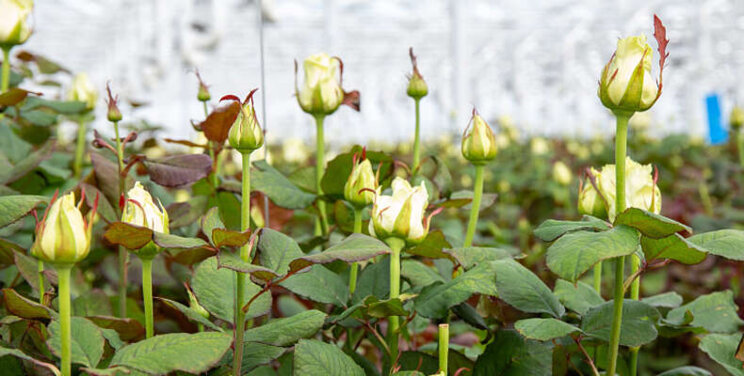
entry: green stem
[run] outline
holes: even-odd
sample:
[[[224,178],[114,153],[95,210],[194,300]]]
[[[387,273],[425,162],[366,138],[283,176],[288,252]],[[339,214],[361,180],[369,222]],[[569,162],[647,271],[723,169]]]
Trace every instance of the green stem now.
[[[78,122],[77,140],[75,156],[73,168],[75,178],[80,178],[82,173],[82,163],[85,151],[86,129],[86,122],[81,118]]]
[[[602,282],[602,262],[600,261],[594,266],[593,273],[593,286],[596,292],[601,296]]]
[[[630,368],[631,376],[636,376],[637,370],[638,355],[640,348],[635,347],[630,349]],[[642,276],[638,275],[631,284],[630,295],[631,299],[638,301],[640,297],[640,287],[641,277]],[[631,255],[631,271],[634,275],[637,272],[640,266],[640,258],[636,255]]]
[[[38,281],[39,285],[39,303],[43,305],[44,304],[45,286],[45,280],[43,272],[44,272],[44,265],[43,261],[39,259],[37,262]]]
[[[478,164],[474,166],[475,168],[475,179],[473,197],[468,225],[464,245],[464,247],[471,247],[477,225],[483,188],[483,173],[484,167],[482,164]]]
[[[350,296],[352,296],[356,290],[358,270],[359,266],[356,262],[351,264],[350,271],[350,275],[349,286]],[[363,209],[354,207],[354,233],[362,233],[362,213]]]
[[[59,294],[58,299],[60,328],[61,346],[61,371],[62,376],[71,376],[71,328],[70,305],[70,277],[72,264],[65,264],[63,265],[54,265],[57,270]]]
[[[390,262],[390,287],[389,298],[394,299],[400,297],[400,255],[405,243],[403,240],[396,238],[390,238],[385,241],[391,247]],[[388,335],[390,354],[390,374],[393,374],[398,356],[399,328],[399,316],[389,316]]]
[[[739,159],[740,167],[744,168],[744,132],[741,131],[743,130],[738,130],[735,134]]]
[[[414,138],[413,159],[412,170],[414,174],[417,174],[418,169],[420,161],[420,98],[415,100],[415,134]]]
[[[10,47],[2,47],[3,54],[2,75],[0,83],[0,93],[3,93],[7,91],[9,87],[10,71]]]
[[[203,101],[203,107],[205,118],[208,117],[209,114],[207,101]]]
[[[615,259],[616,263],[614,289],[613,317],[609,344],[608,375],[615,375],[618,354],[622,320],[622,316],[624,293],[623,287],[625,258],[621,256]],[[628,121],[632,113],[616,113],[617,124],[616,135],[615,155],[616,177],[616,215],[623,212],[626,208],[625,189],[625,164],[627,152],[627,135]]]
[[[449,334],[449,324],[439,324],[439,342],[438,340],[439,348],[439,371],[443,376],[447,376],[448,364],[448,356]]]
[[[118,250],[119,278],[118,285],[119,307],[119,317],[126,318],[127,308],[127,278],[128,252],[121,245]],[[123,146],[121,142],[118,125],[118,122],[113,122],[115,137],[119,177],[118,176],[119,188],[119,196],[124,195],[126,181],[125,177],[121,175],[124,168],[123,158],[124,158]],[[119,216],[121,213],[119,209]]]
[[[154,330],[153,323],[153,308],[152,285],[152,265],[153,259],[148,257],[146,258],[141,258],[142,266],[142,286],[143,300],[145,312],[145,316],[146,338],[152,338]]]
[[[246,274],[236,271],[235,312],[234,354],[233,367],[233,375],[240,376],[241,372],[244,345],[243,341],[245,328],[245,314],[242,309],[244,304],[243,298],[246,282]],[[250,181],[250,160],[251,152],[246,152],[242,154],[242,187],[241,210],[241,231],[247,231],[250,227],[250,194],[251,190]],[[251,249],[247,244],[240,248],[240,256],[243,261],[249,262]]]
[[[316,125],[316,191],[319,197],[322,195],[322,190],[321,183],[325,168],[324,122],[325,115],[315,115]],[[318,201],[319,221],[322,235],[328,235],[328,224],[326,214],[326,207],[325,202],[320,199]]]

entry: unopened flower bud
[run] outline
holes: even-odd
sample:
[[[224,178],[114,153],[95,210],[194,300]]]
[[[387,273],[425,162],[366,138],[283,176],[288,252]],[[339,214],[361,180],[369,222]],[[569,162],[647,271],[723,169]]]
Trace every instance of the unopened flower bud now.
[[[314,115],[328,115],[333,113],[343,104],[348,104],[358,110],[358,92],[354,92],[347,94],[343,89],[341,83],[343,71],[343,66],[340,59],[336,57],[331,57],[324,53],[317,53],[306,58],[303,63],[304,75],[304,81],[301,88],[296,90],[296,94],[299,105],[305,112]],[[344,102],[347,95],[352,100],[349,102]]]
[[[731,112],[729,121],[731,130],[738,131],[742,129],[742,125],[744,125],[744,110],[738,106],[734,106]]]
[[[169,221],[167,212],[163,206],[155,204],[152,197],[144,188],[140,182],[136,182],[134,187],[127,192],[127,198],[122,213],[122,222],[130,223],[134,225],[148,228],[153,231],[163,233],[169,233]]]
[[[659,44],[659,50],[661,54],[659,80],[658,84],[651,74],[653,52],[644,35],[623,38],[617,41],[617,49],[610,60],[603,69],[598,90],[598,94],[603,105],[614,112],[621,112],[630,113],[644,111],[650,108],[659,98],[662,86],[661,80],[664,63],[666,56],[666,31],[660,20],[655,16],[655,36]]]
[[[369,226],[370,234],[384,240],[390,238],[397,238],[412,244],[421,243],[428,233],[429,225],[429,219],[423,216],[428,203],[428,194],[423,181],[419,186],[413,187],[404,179],[396,177],[392,184],[392,196],[378,194],[371,213],[372,219]]]
[[[189,297],[189,307],[201,316],[207,319],[210,317],[210,313],[201,305],[199,303],[194,295],[191,290],[192,289],[187,288],[187,290]]]
[[[495,136],[491,128],[477,112],[473,109],[473,115],[469,124],[463,136],[461,149],[463,157],[474,164],[483,164],[494,159],[497,153]]]
[[[554,164],[552,173],[554,181],[562,185],[569,185],[572,179],[572,175],[571,171],[567,165],[561,161],[558,161]]]
[[[409,50],[409,54],[412,62],[413,70],[412,74],[410,76],[408,85],[407,90],[407,95],[417,100],[418,100],[424,97],[428,94],[428,86],[423,77],[418,70],[416,57],[413,53],[412,46]]]
[[[84,199],[76,206],[74,193],[72,192],[52,200],[43,218],[36,226],[36,238],[30,252],[33,256],[46,262],[61,264],[73,264],[85,258],[88,254],[90,249],[91,231],[95,213],[95,206],[90,212],[86,220],[78,208]]]
[[[374,202],[375,196],[374,192],[377,188],[376,180],[371,163],[368,159],[364,159],[361,163],[358,162],[356,154],[354,157],[354,164],[351,172],[344,187],[344,198],[356,207],[362,208]]]
[[[252,96],[256,89],[250,93],[246,99],[241,105],[241,109],[229,131],[229,142],[232,147],[242,153],[251,152],[261,147],[264,142],[263,132],[258,121],[253,103]]]
[[[108,107],[107,114],[107,119],[111,122],[118,122],[122,120],[122,115],[118,107],[117,103],[118,99],[118,94],[117,96],[113,96],[109,85],[107,85],[107,92],[108,98],[107,103]]]
[[[196,75],[198,79],[199,83],[199,86],[197,95],[197,99],[202,102],[208,102],[211,98],[210,91],[209,93],[208,87],[203,81],[198,71],[196,71]]]
[[[74,78],[70,89],[68,92],[67,96],[69,100],[84,102],[86,106],[86,111],[94,110],[98,96],[98,95],[89,80],[87,74],[83,73],[79,73]]]
[[[33,8],[33,0],[0,0],[0,47],[7,48],[25,43],[31,34],[31,29],[28,18]]]
[[[588,177],[580,186],[578,200],[578,210],[580,214],[586,215],[590,215],[595,217],[605,219],[607,214],[606,205],[601,196],[600,196],[592,183],[592,177]],[[592,168],[591,172],[592,176],[596,176],[598,172]]]

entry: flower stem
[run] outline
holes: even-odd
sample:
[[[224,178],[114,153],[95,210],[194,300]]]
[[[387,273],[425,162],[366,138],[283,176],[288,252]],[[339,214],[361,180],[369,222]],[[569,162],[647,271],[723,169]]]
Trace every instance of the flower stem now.
[[[639,354],[640,347],[635,347],[630,349],[630,376],[636,376],[637,372],[638,352]],[[638,275],[631,284],[630,295],[631,299],[638,301],[640,297],[640,287],[641,277],[642,276]],[[630,256],[631,260],[631,271],[633,274],[637,273],[640,266],[640,258],[635,254]]]
[[[242,309],[244,304],[243,299],[244,291],[246,283],[246,274],[236,271],[235,311],[235,320],[233,374],[237,376],[241,374],[242,361],[243,357],[243,342],[245,327],[245,314]],[[250,193],[251,189],[250,182],[250,160],[251,152],[242,153],[242,187],[241,210],[241,231],[247,231],[250,227]],[[244,245],[240,250],[240,256],[243,261],[249,262],[250,254],[251,250],[249,245]]]
[[[43,272],[44,272],[44,264],[43,262],[40,258],[37,262],[38,281],[39,285],[39,303],[43,305],[44,304],[45,286],[45,280]]]
[[[615,259],[616,263],[614,289],[613,319],[612,324],[609,344],[608,375],[615,375],[618,354],[622,320],[624,292],[623,288],[625,257],[622,256]],[[616,171],[616,215],[623,212],[626,208],[625,191],[625,164],[627,152],[627,135],[628,121],[632,113],[616,113],[617,126],[616,131],[615,159]]]
[[[601,296],[602,282],[602,262],[600,261],[594,266],[593,273],[593,286],[596,292]]]
[[[75,156],[73,168],[75,178],[80,178],[82,173],[82,163],[84,155],[85,150],[86,130],[86,122],[82,119],[78,119],[78,125],[77,140]]]
[[[152,338],[154,330],[153,325],[153,308],[152,285],[152,266],[153,258],[146,257],[141,259],[142,265],[142,286],[143,300],[145,312],[145,316],[146,338]]]
[[[420,98],[415,99],[415,131],[413,153],[413,157],[412,170],[414,175],[418,173],[418,169],[420,161]]]
[[[740,167],[744,168],[744,132],[741,131],[743,130],[738,130],[735,134],[739,159]]]
[[[127,276],[128,252],[121,245],[118,250],[119,281],[118,282],[119,317],[126,318],[127,308]],[[118,122],[113,122],[117,155],[118,169],[119,174],[118,178],[119,186],[119,196],[124,195],[126,180],[124,176],[122,176],[122,172],[124,169],[123,156],[123,148],[119,133]],[[121,215],[120,209],[118,214]]]
[[[355,262],[351,264],[350,271],[350,276],[349,285],[350,297],[354,294],[356,288],[358,271],[358,264]],[[362,209],[355,207],[354,210],[354,233],[362,233]]]
[[[324,131],[324,121],[325,115],[315,115],[316,125],[316,191],[319,197],[323,194],[321,186],[321,182],[325,168]],[[319,199],[318,201],[319,221],[322,235],[328,235],[328,224],[326,214],[326,207],[325,202]]]
[[[390,286],[389,299],[399,298],[400,293],[400,254],[405,244],[403,240],[396,238],[390,238],[385,241],[391,247],[390,262]],[[388,335],[388,344],[390,351],[390,374],[393,374],[398,356],[399,328],[399,316],[389,316]]]
[[[70,301],[70,277],[72,265],[68,264],[54,265],[57,270],[59,294],[58,299],[59,311],[61,346],[61,372],[63,376],[71,376],[71,332]]]
[[[484,166],[481,164],[475,164],[475,179],[473,197],[468,225],[464,245],[464,247],[470,247],[472,244],[478,220],[483,187],[483,174]]]
[[[439,324],[439,371],[441,376],[442,372],[444,376],[447,376],[448,362],[448,356],[449,334],[449,324]]]
[[[2,73],[0,84],[0,93],[3,93],[7,91],[9,87],[10,73],[10,53],[11,47],[2,47],[3,56]]]

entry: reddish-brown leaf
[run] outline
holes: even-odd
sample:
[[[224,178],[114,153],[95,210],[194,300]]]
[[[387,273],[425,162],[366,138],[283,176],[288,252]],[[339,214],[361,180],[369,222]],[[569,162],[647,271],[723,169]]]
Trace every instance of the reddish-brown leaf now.
[[[177,187],[193,183],[205,177],[211,172],[212,166],[212,162],[208,155],[200,154],[185,154],[166,157],[155,161],[145,161],[144,164],[152,180],[159,185],[167,187]]]
[[[138,226],[123,222],[114,222],[107,226],[106,231],[104,234],[104,239],[112,244],[119,245],[131,250],[137,250],[148,244],[153,239],[153,231],[147,228]]]
[[[199,126],[204,133],[207,139],[221,144],[226,141],[230,128],[240,112],[240,103],[235,101],[231,101],[223,105],[216,107]]]
[[[0,106],[13,106],[21,102],[30,94],[42,95],[39,93],[33,92],[18,88],[11,88],[3,94],[0,94]]]
[[[656,15],[654,15],[654,36],[657,41],[658,45],[658,51],[660,55],[659,61],[660,69],[659,80],[659,84],[660,88],[662,84],[662,75],[665,64],[666,58],[670,55],[666,50],[669,40],[666,36],[666,29],[659,17]]]

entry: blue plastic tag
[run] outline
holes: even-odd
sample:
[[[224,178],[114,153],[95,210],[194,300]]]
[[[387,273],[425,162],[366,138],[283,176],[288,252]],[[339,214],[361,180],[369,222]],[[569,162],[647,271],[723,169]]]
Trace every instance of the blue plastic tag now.
[[[708,118],[709,138],[710,143],[713,145],[724,143],[728,141],[728,131],[722,126],[721,108],[718,94],[713,93],[706,96],[705,100]]]

